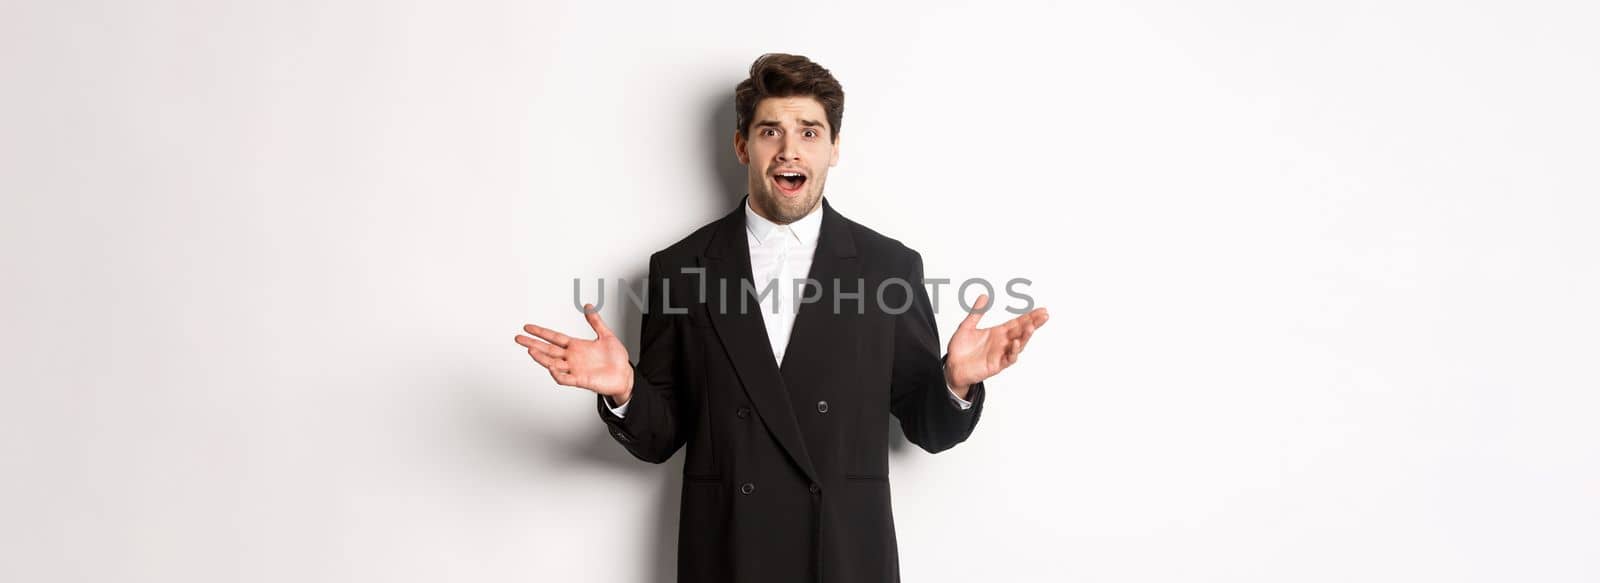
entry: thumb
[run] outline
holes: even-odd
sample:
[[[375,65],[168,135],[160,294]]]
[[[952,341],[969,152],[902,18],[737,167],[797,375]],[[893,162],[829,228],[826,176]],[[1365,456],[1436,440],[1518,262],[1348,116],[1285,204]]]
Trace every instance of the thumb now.
[[[988,298],[987,294],[983,294],[978,297],[968,314],[961,323],[958,328],[961,330],[975,330],[985,311],[987,311],[988,302]]]
[[[594,308],[592,304],[584,304],[585,317],[591,327],[596,333],[598,337],[605,338],[613,336],[612,332],[604,322],[599,314],[598,310]]]

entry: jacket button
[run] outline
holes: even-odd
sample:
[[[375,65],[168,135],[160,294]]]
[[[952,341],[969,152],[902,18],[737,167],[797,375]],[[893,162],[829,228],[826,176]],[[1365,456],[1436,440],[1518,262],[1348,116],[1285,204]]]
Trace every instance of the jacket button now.
[[[829,407],[827,401],[823,400],[818,402],[816,406],[819,413],[828,413]]]
[[[816,494],[820,492],[820,486],[814,483],[810,485],[809,490],[812,494]]]
[[[741,493],[747,495],[752,494],[755,489],[754,483],[749,483],[747,482],[742,485],[740,489]]]
[[[737,417],[742,419],[748,417],[751,411],[749,408],[743,407],[737,408],[736,415]]]

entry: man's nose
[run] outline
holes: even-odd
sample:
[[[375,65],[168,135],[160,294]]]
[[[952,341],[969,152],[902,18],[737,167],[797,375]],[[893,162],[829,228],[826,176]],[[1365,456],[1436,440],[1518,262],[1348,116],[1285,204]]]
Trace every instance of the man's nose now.
[[[784,162],[794,162],[799,160],[800,153],[797,142],[791,137],[786,136],[783,140],[782,145],[778,153],[778,160]]]

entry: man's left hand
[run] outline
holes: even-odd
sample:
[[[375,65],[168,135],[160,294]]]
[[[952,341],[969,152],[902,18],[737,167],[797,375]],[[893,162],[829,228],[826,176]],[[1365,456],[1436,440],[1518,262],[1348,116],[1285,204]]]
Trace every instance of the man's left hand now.
[[[1048,320],[1047,309],[1040,307],[997,326],[979,329],[977,325],[989,303],[987,294],[979,296],[968,315],[961,323],[949,342],[945,367],[946,381],[958,397],[965,398],[972,385],[987,379],[1016,363],[1020,354],[1035,331]]]

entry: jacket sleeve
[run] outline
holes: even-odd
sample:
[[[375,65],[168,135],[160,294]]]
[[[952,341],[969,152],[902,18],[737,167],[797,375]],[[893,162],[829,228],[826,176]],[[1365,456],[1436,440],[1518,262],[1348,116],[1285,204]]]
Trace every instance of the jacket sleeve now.
[[[638,362],[634,364],[634,384],[625,416],[619,417],[610,411],[604,397],[596,394],[599,417],[606,423],[610,435],[635,457],[653,463],[661,463],[667,460],[685,443],[690,432],[683,427],[686,418],[681,410],[683,399],[680,391],[683,386],[679,362],[679,334],[684,316],[668,312],[665,307],[669,297],[677,304],[681,304],[682,289],[670,297],[667,292],[670,287],[658,256],[651,257],[647,278],[648,296],[642,315]],[[672,308],[674,312],[683,309],[680,305]]]
[[[910,308],[895,317],[894,363],[891,384],[891,410],[898,419],[908,440],[931,453],[940,452],[966,440],[978,422],[985,399],[985,387],[981,382],[972,386],[967,396],[973,407],[963,410],[953,402],[944,378],[943,361],[933,309],[923,284],[923,264],[920,254],[910,250],[911,266],[906,275],[912,295]]]

